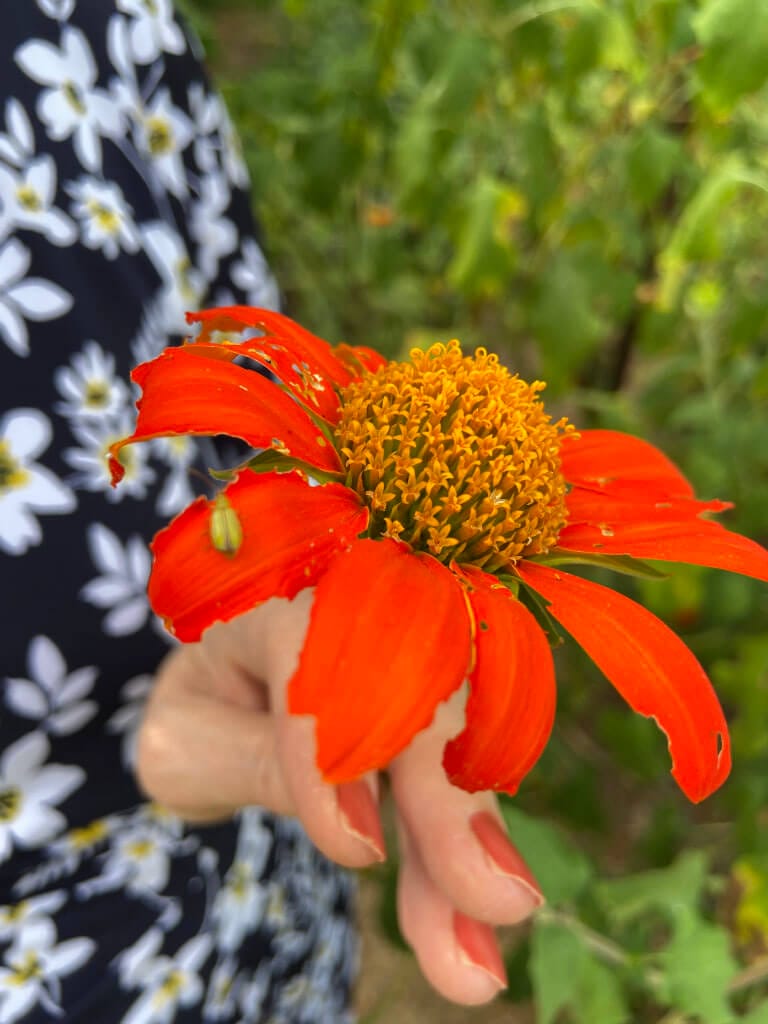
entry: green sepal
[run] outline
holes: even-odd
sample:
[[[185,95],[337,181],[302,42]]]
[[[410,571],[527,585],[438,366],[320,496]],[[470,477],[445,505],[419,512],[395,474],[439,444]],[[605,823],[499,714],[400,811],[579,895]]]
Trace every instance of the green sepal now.
[[[331,482],[342,483],[343,479],[342,473],[334,473],[321,469],[302,461],[270,449],[266,449],[235,468],[223,470],[208,470],[213,479],[228,481],[234,478],[236,474],[244,469],[249,469],[257,473],[261,473],[273,471],[282,472],[288,472],[295,469],[322,484]]]
[[[546,635],[551,647],[559,647],[564,643],[564,639],[548,610],[548,602],[528,584],[518,577],[501,574],[495,577],[512,592],[514,596],[524,604],[532,614]]]
[[[589,565],[607,569],[635,577],[654,580],[662,580],[670,578],[667,574],[644,561],[627,555],[614,555],[585,552],[572,552],[554,548],[548,555],[530,560],[536,563],[551,567],[573,564]]]

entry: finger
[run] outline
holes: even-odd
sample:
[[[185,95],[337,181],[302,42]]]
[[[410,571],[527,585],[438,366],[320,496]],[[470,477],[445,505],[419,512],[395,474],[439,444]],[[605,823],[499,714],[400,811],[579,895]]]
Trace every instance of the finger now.
[[[441,765],[445,742],[462,730],[464,695],[460,693],[440,707],[431,727],[420,734],[389,768],[397,808],[427,873],[449,902],[469,917],[492,924],[515,924],[532,914],[544,901],[534,876],[507,836],[494,796],[490,793],[466,793],[449,782]]]
[[[296,813],[311,839],[326,856],[347,867],[362,867],[385,859],[385,848],[378,807],[378,788],[375,774],[335,787],[324,782],[316,765],[315,722],[310,717],[290,715],[286,710],[286,692],[288,681],[295,672],[309,622],[313,593],[305,590],[292,601],[278,600],[269,602],[267,616],[258,627],[264,631],[259,639],[264,674],[275,719],[277,751],[286,785]],[[254,637],[249,635],[244,640],[246,658]],[[255,655],[248,664],[256,662]]]
[[[424,864],[407,828],[399,827],[401,860],[397,901],[400,926],[404,937],[412,948],[424,975],[439,993],[448,999],[464,1005],[476,1005],[488,1002],[506,986],[506,974],[494,933],[489,925],[478,922],[456,910],[451,902],[437,886]]]
[[[199,684],[210,670],[203,653],[196,646],[177,650],[161,668],[139,732],[137,747],[137,778],[143,790],[153,799],[189,821],[211,821],[227,817],[243,806],[258,804],[280,814],[293,814],[295,808],[281,771],[276,752],[275,724],[272,715],[207,695]]]

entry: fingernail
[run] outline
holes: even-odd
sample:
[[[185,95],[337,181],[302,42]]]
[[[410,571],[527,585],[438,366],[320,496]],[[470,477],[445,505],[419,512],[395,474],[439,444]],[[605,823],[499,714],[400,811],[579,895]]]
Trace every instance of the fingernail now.
[[[505,969],[493,930],[490,926],[475,920],[458,911],[454,911],[453,918],[454,935],[459,949],[459,958],[466,963],[485,972],[493,982],[497,992],[507,987],[507,979]]]
[[[474,834],[484,851],[493,869],[516,883],[523,891],[527,899],[533,903],[532,910],[537,909],[545,903],[545,898],[535,878],[495,817],[488,812],[479,812],[470,819],[470,825]]]
[[[337,786],[337,799],[342,825],[347,832],[364,842],[373,852],[380,863],[386,860],[386,848],[380,820],[378,806],[370,787],[366,780],[362,778]]]

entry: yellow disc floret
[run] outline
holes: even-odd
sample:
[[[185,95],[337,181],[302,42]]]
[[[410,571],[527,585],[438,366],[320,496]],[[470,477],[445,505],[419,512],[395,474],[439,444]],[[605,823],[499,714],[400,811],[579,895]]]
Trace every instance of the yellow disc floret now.
[[[464,356],[457,340],[411,352],[410,362],[391,362],[351,383],[342,392],[341,418],[336,428],[336,443],[345,466],[347,485],[358,493],[371,512],[370,536],[399,539],[448,563],[453,559],[495,571],[524,557],[544,554],[554,545],[565,522],[565,485],[560,466],[560,445],[563,434],[574,430],[564,419],[553,423],[538,397],[544,383],[527,384],[500,364],[496,356],[479,347],[473,356]]]

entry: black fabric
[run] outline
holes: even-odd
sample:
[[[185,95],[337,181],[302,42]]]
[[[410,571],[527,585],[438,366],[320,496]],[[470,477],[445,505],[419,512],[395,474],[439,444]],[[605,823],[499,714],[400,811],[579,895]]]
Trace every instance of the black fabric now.
[[[195,43],[164,0],[30,0],[16,5],[0,36],[3,105],[0,114],[0,859],[0,1024],[58,1020],[139,1024],[197,1021],[345,1022],[356,951],[349,920],[350,882],[316,852],[296,824],[250,808],[228,825],[191,831],[158,808],[142,804],[132,773],[135,733],[154,670],[168,649],[168,640],[147,605],[148,540],[199,488],[193,470],[213,457],[185,442],[154,442],[131,450],[125,482],[116,492],[109,487],[103,455],[108,442],[131,431],[135,394],[128,371],[185,332],[183,310],[233,302],[275,307],[277,296],[249,211],[247,179],[230,124],[202,69]]]

